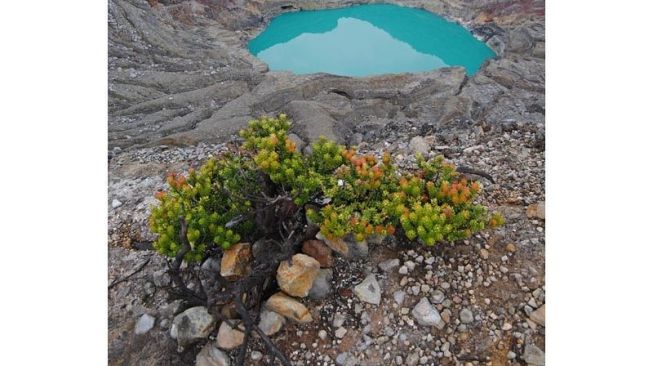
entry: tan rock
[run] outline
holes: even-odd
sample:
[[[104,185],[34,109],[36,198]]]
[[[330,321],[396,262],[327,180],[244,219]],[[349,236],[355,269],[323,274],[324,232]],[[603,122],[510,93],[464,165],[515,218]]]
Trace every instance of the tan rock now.
[[[536,203],[532,204],[527,207],[527,211],[526,213],[528,218],[536,218],[544,220],[545,218],[545,201],[541,201]]]
[[[303,243],[302,252],[312,257],[317,260],[322,268],[330,268],[333,264],[332,250],[321,240],[308,240]]]
[[[229,280],[234,280],[247,274],[249,270],[249,265],[252,255],[251,247],[249,243],[239,243],[231,246],[229,249],[225,250],[221,262],[220,275]]]
[[[349,252],[349,247],[343,239],[337,238],[330,240],[323,236],[320,231],[316,236],[317,239],[321,240],[328,246],[333,250],[344,256],[347,256]]]
[[[225,350],[231,350],[239,346],[243,343],[244,339],[244,327],[240,323],[242,322],[239,320],[233,320],[233,319],[229,321],[233,323],[236,329],[233,328],[225,321],[222,322],[219,328],[216,342],[218,347]]]
[[[517,249],[515,245],[516,244],[510,243],[506,245],[506,251],[512,253],[516,252]]]
[[[280,314],[291,320],[301,323],[307,323],[313,320],[309,310],[301,303],[281,292],[277,292],[268,299],[265,305],[267,309]]]
[[[212,343],[207,343],[196,357],[195,366],[230,366],[231,362],[229,356],[218,348]]]
[[[277,281],[281,289],[289,295],[299,297],[307,297],[320,268],[320,263],[313,258],[304,254],[296,254],[289,260],[281,263],[277,271]]]
[[[537,310],[533,311],[530,315],[530,320],[537,324],[541,326],[545,326],[545,305],[541,305]]]

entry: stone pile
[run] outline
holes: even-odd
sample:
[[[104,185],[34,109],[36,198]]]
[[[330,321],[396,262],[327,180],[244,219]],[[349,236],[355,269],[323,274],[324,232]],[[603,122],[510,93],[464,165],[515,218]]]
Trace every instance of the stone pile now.
[[[280,290],[268,298],[262,308],[258,325],[266,335],[271,336],[280,331],[287,321],[303,324],[312,322],[314,318],[310,310],[300,300],[306,298],[317,300],[324,298],[332,292],[334,253],[349,258],[358,258],[366,256],[368,252],[367,242],[357,242],[350,238],[329,240],[318,234],[317,239],[305,241],[302,246],[302,253],[298,253],[280,264],[277,270],[276,279]],[[196,357],[196,366],[230,365],[229,356],[223,351],[230,351],[243,344],[245,327],[240,319],[236,319],[235,313],[228,306],[222,309],[222,314],[231,319],[224,321],[219,324],[215,342],[209,342]],[[170,334],[177,342],[180,350],[192,344],[206,339],[216,327],[216,320],[205,307],[199,306],[187,310],[176,316],[172,323]],[[205,266],[207,271],[219,271],[221,276],[231,282],[250,274],[253,252],[260,249],[253,248],[249,243],[238,243],[225,251],[220,262]],[[380,305],[382,292],[375,275],[371,274],[352,289],[362,302]],[[143,334],[153,326],[154,318],[145,314],[136,326],[136,332]],[[339,339],[346,337],[347,329],[342,326],[344,318],[339,323],[334,335]],[[399,264],[396,260],[381,267],[390,270]]]

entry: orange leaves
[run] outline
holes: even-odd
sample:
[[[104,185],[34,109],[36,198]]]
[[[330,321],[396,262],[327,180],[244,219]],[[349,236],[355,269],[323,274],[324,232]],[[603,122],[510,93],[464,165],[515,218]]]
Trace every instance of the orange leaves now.
[[[278,144],[279,140],[276,134],[274,133],[270,135],[268,139],[269,143],[273,146],[276,146]]]
[[[465,179],[461,179],[461,180],[450,184],[448,181],[443,181],[441,185],[437,196],[440,199],[446,199],[455,205],[463,204],[469,202],[473,197],[476,194],[480,191],[480,185],[476,182],[470,183]]]
[[[381,185],[381,181],[385,173],[385,166],[380,166],[374,156],[370,155],[357,155],[356,150],[352,148],[353,149],[342,150],[341,155],[349,165],[344,165],[347,167],[351,167],[353,169],[345,169],[341,166],[336,172],[337,177],[346,178],[345,175],[351,174],[348,180],[355,182],[356,186],[365,190],[371,190],[379,188]]]
[[[395,227],[392,225],[390,224],[386,226],[386,231],[388,235],[394,235],[395,231]]]
[[[167,176],[166,180],[169,185],[173,188],[175,189],[179,189],[184,187],[188,185],[186,179],[186,177],[180,174],[175,173],[171,173]]]
[[[376,165],[371,169],[372,173],[372,177],[375,179],[380,179],[383,175],[383,173],[381,169],[378,165]]]
[[[285,147],[286,151],[291,153],[296,151],[296,144],[291,140],[287,138],[285,143]]]
[[[478,193],[480,191],[481,187],[479,183],[475,181],[471,184],[471,189],[472,193]]]
[[[351,162],[356,153],[355,149],[351,148],[353,149],[348,149],[341,152],[341,156],[347,160]]]

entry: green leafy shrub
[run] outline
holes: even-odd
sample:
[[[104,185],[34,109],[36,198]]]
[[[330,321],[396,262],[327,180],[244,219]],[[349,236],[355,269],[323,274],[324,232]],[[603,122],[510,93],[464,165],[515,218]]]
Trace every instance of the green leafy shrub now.
[[[427,245],[433,245],[441,241],[453,241],[468,237],[481,230],[503,224],[503,219],[498,213],[490,214],[485,207],[474,201],[483,187],[477,182],[470,182],[460,176],[452,165],[439,156],[429,161],[418,155],[416,171],[399,173],[388,153],[384,154],[380,161],[372,155],[363,155],[323,138],[312,144],[312,153],[306,156],[297,151],[295,144],[287,135],[291,122],[283,114],[276,118],[263,117],[250,122],[249,127],[241,131],[245,153],[241,156],[224,156],[219,160],[211,159],[197,171],[190,172],[187,178],[173,174],[168,177],[170,190],[155,194],[161,203],[153,209],[150,221],[152,230],[159,235],[154,247],[160,252],[174,257],[181,247],[179,217],[183,217],[188,225],[187,238],[193,249],[184,258],[189,261],[200,261],[211,246],[219,246],[225,249],[253,231],[255,210],[251,199],[263,198],[257,179],[262,172],[276,187],[276,191],[286,195],[301,209],[305,209],[307,218],[319,225],[324,236],[331,239],[350,235],[359,242],[372,235],[394,235],[399,229],[408,240],[417,240]],[[236,217],[247,217],[236,225],[227,224]]]

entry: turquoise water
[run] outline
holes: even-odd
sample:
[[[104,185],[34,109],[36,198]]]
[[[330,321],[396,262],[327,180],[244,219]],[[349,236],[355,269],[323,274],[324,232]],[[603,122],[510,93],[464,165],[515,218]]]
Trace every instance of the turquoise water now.
[[[486,59],[494,57],[495,53],[484,43],[474,38],[471,33],[461,26],[424,10],[385,4],[371,4],[345,8],[287,13],[274,18],[263,32],[249,43],[250,52],[268,64],[270,70],[291,71],[298,74],[324,72],[337,75],[362,76],[392,73],[427,71],[448,66],[464,66],[469,76],[474,74]]]

